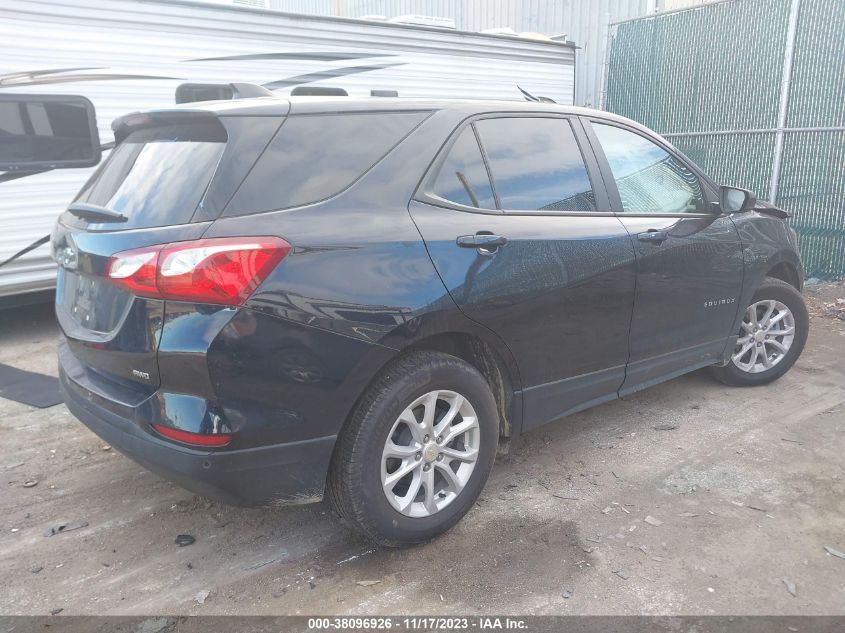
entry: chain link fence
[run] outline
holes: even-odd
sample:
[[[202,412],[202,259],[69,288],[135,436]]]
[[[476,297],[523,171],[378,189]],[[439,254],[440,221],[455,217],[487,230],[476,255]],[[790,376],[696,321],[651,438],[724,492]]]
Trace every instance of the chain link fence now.
[[[604,109],[632,118],[662,134],[719,182],[748,188],[793,214],[792,224],[799,236],[807,276],[828,279],[845,277],[845,0],[724,0],[695,8],[616,23],[610,26],[604,99]]]

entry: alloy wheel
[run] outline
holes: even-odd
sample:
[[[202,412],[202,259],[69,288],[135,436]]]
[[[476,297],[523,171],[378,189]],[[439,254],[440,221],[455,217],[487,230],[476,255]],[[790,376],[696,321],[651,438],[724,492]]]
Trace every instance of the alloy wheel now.
[[[772,300],[762,300],[754,303],[747,308],[732,357],[733,364],[742,371],[750,373],[758,373],[767,371],[783,360],[793,343],[795,332],[795,319],[788,307],[780,301]]]
[[[412,517],[428,517],[444,509],[463,491],[475,467],[480,447],[480,429],[475,409],[465,397],[453,391],[437,390],[422,395],[405,408],[391,428],[382,453],[380,470],[383,491],[392,507],[404,515]]]

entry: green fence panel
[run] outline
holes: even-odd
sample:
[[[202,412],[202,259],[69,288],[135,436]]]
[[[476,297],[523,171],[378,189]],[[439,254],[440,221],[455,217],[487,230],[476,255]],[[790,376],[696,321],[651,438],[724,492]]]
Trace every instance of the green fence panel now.
[[[792,224],[798,233],[807,277],[845,278],[845,0],[784,0],[727,0],[690,9],[621,23],[611,29],[604,103],[607,110],[632,118],[661,133],[720,183],[749,188],[765,200],[773,188],[777,191],[775,203],[793,213]],[[779,133],[781,96],[790,35],[790,11],[798,7],[791,71],[788,75],[785,127]],[[777,183],[771,180],[780,159]]]
[[[800,6],[798,29],[789,95],[788,127],[822,127],[845,126],[845,0],[802,0]]]
[[[804,132],[787,134],[784,143],[783,161],[776,204],[789,210],[793,215],[792,224],[798,234],[807,275],[825,279],[845,276],[845,131],[835,132]]]
[[[646,18],[621,24],[617,27],[609,53],[605,106],[607,110],[627,116],[663,133],[698,132],[731,129],[771,128],[776,125],[789,9],[789,0],[737,0],[666,15]]]

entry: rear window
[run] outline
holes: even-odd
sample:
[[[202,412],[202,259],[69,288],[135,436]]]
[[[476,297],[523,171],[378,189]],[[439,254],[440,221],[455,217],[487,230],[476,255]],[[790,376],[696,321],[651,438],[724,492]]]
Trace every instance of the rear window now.
[[[165,125],[133,131],[112,151],[110,156],[81,190],[75,201],[107,207],[126,216],[129,221],[112,226],[120,229],[149,227],[188,223],[200,205],[226,146],[226,132],[218,120]]]
[[[239,215],[295,207],[317,202],[333,196],[347,188],[362,176],[392,149],[429,114],[424,112],[378,113],[311,115],[291,116],[285,121],[224,212],[225,216]]]

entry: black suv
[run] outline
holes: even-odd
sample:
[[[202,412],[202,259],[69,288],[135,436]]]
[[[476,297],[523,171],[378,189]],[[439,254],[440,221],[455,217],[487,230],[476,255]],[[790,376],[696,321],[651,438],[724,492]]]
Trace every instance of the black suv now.
[[[376,541],[390,545],[424,541],[453,526],[474,503],[506,438],[704,366],[729,385],[763,385],[784,374],[803,350],[809,318],[801,296],[803,268],[786,214],[742,190],[718,186],[663,139],[632,121],[598,111],[533,103],[379,99],[259,98],[127,115],[113,124],[117,146],[58,221],[51,243],[60,268],[55,309],[64,335],[59,350],[62,389],[69,409],[102,438],[143,465],[202,495],[238,504],[301,503],[329,497],[340,514]]]

